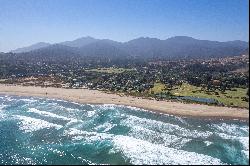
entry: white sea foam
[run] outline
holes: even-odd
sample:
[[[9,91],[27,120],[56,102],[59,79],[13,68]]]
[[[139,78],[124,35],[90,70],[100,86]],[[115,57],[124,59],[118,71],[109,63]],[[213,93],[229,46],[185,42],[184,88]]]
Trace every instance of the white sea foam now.
[[[113,128],[114,127],[118,125],[116,124],[112,124],[108,122],[105,122],[105,123],[94,128],[97,130],[103,130],[103,132],[107,132]]]
[[[249,157],[249,137],[245,137],[237,136],[230,135],[223,133],[217,133],[221,138],[226,139],[236,140],[240,142],[241,143],[243,148],[242,153],[245,154],[248,159]]]
[[[81,106],[82,104],[75,102],[70,102],[72,103],[76,105],[77,105]]]
[[[241,151],[246,157],[247,158],[249,159],[249,151],[244,150]]]
[[[88,163],[88,165],[100,165],[102,164],[98,164],[91,161],[80,156],[77,157],[72,154],[70,154],[73,158],[81,160],[83,162]]]
[[[19,154],[15,154],[10,156],[11,160],[15,163],[12,164],[17,165],[21,165],[19,164],[24,165],[22,164],[26,165],[25,164],[31,165],[35,165],[36,164],[34,160],[30,158],[20,156]]]
[[[173,164],[177,165],[178,164],[182,165],[193,164],[203,164],[201,165],[208,164],[219,165],[223,164],[219,159],[209,156],[193,152],[189,152],[166,147],[166,146],[161,145],[157,144],[153,144],[147,141],[137,139],[126,136],[121,136],[119,135],[114,137],[113,141],[114,145],[114,147],[111,152],[112,154],[112,151],[120,151],[129,159],[132,164],[139,165],[146,164],[150,165],[163,164]]]
[[[87,116],[90,117],[94,116],[96,114],[96,110],[92,110],[94,111],[87,111]]]
[[[52,151],[53,153],[59,155],[61,157],[66,155],[64,151],[61,151],[57,149],[52,148],[48,148],[48,150]]]
[[[7,116],[7,115],[2,112],[2,110],[0,110],[0,121],[3,120],[5,120]]]
[[[235,124],[229,124],[224,123],[220,124],[213,124],[212,127],[215,128],[218,132],[219,133],[225,133],[230,135],[234,135],[235,136],[239,134],[239,130],[242,130],[246,132],[249,132],[249,126],[241,126],[241,127]]]
[[[13,98],[9,96],[4,96],[7,98],[4,98],[8,101],[12,101],[16,99],[13,99]]]
[[[96,134],[91,136],[87,138],[87,141],[91,142],[98,141],[106,140],[110,140],[115,136],[113,134],[101,133],[96,133]]]
[[[173,116],[175,115],[171,115],[166,113],[157,112],[149,110],[147,110],[145,109],[132,106],[121,105],[117,105],[115,106],[126,108],[128,108],[132,110],[145,112],[149,112],[153,114],[159,114],[163,116],[170,117],[168,116]]]
[[[0,112],[2,110],[7,106],[9,105],[7,105],[1,104],[0,107]]]
[[[179,120],[180,122],[186,125],[190,125],[182,118],[177,116],[175,116],[175,119]]]
[[[23,101],[30,103],[35,102],[38,100],[31,98],[29,99],[21,99],[19,100]]]
[[[112,104],[105,104],[101,105],[98,105],[100,107],[112,109],[119,108],[128,108],[132,110],[145,112],[149,112],[155,114],[159,114],[165,116],[175,116],[173,115],[168,114],[164,113],[158,112],[157,113],[154,111],[147,110],[142,108],[131,106],[124,105],[118,104],[120,105]],[[95,107],[96,105],[92,105],[92,107]]]
[[[52,106],[53,109],[60,109],[61,110],[70,112],[75,111],[81,111],[79,109],[75,108],[66,107],[61,105],[57,103],[49,103],[48,106]]]
[[[113,104],[102,104],[104,105],[99,105],[98,104],[99,108],[104,109],[112,109],[113,110],[117,108],[118,107],[120,106]]]
[[[122,105],[122,107],[128,108],[133,110],[140,111],[149,111],[141,108],[130,106],[126,106]]]
[[[142,118],[130,115],[129,115],[127,119],[121,121],[121,124],[127,126],[131,127],[138,126],[149,129],[154,130],[156,129],[162,133],[171,133],[173,132],[178,135],[183,137],[200,138],[206,138],[212,135],[213,133],[208,131],[204,132],[202,131],[192,130],[186,129],[177,125],[169,123],[158,121],[150,119]]]
[[[63,126],[66,128],[79,127],[80,127],[85,124],[82,123],[85,123],[81,120],[75,119],[71,119],[71,120]]]
[[[213,134],[212,132],[208,131],[205,132],[196,130],[184,130],[184,133],[182,133],[186,136],[188,136],[194,138],[207,138]]]
[[[26,116],[15,115],[14,118],[16,118],[22,121],[20,121],[21,126],[20,124],[20,130],[22,130],[26,132],[31,132],[46,128],[54,128],[59,129],[63,127],[63,126],[56,124],[47,122],[47,121],[39,119],[33,118]]]
[[[185,138],[181,137],[178,137],[174,135],[165,133],[161,133],[153,130],[148,129],[138,126],[133,126],[131,131],[129,132],[129,136],[133,136],[135,138],[139,139],[146,140],[152,143],[162,144],[165,146],[170,146],[179,149],[184,146],[187,142],[191,141],[192,139]]]
[[[77,135],[86,135],[91,133],[84,131],[73,128],[69,128],[68,130],[64,130],[64,135],[76,136]]]
[[[204,142],[206,145],[207,146],[211,145],[212,144],[214,143],[209,141],[204,141]]]
[[[242,145],[243,147],[242,154],[243,152],[248,159],[249,159],[249,137],[239,137],[238,139]]]
[[[67,110],[66,107],[63,106],[55,102],[53,103],[48,103],[47,106],[50,106],[54,109]]]
[[[67,101],[59,99],[49,99],[49,100],[62,102],[67,102]]]
[[[247,126],[243,126],[239,127],[240,129],[247,133],[249,133],[249,126],[245,125]]]
[[[111,138],[115,135],[111,134],[101,133],[86,131],[81,130],[73,128],[69,128],[69,129],[64,131],[64,135],[67,136],[71,136],[73,140],[85,140],[85,142],[101,141],[102,140],[109,139],[113,139]]]
[[[130,115],[128,115],[128,118],[121,121],[121,124],[131,127],[136,125],[138,126],[145,127],[150,129],[152,128],[156,128],[161,131],[167,132],[171,132],[173,131],[183,129],[177,125],[172,124],[154,120],[145,118],[141,118],[136,116]]]
[[[83,104],[81,104],[76,102],[64,100],[62,99],[47,99],[49,102],[49,100],[52,101],[57,101],[53,103],[59,104],[57,103],[56,102],[70,103],[73,104],[80,106]]]
[[[103,104],[101,105],[89,105],[93,108],[97,108],[95,107],[106,109],[112,109],[123,108],[127,108],[138,111],[143,111],[152,112],[141,108],[130,106],[121,105],[111,104]]]
[[[67,111],[79,111],[79,109],[72,108],[64,107]]]
[[[242,145],[244,149],[245,150],[249,151],[249,137],[239,136],[236,134],[238,133],[237,130],[237,126],[235,125],[228,125],[226,128],[224,125],[221,127],[218,128],[221,129],[221,132],[217,132],[215,133],[221,137],[221,138],[225,139],[238,140]],[[241,127],[241,129],[245,129],[248,127]],[[234,132],[233,134],[231,133]],[[223,133],[224,132],[226,133]]]
[[[244,150],[250,151],[249,150],[249,137],[238,137],[238,139],[243,146]]]
[[[69,118],[62,116],[52,113],[51,112],[41,111],[35,108],[29,108],[28,112],[32,112],[46,117],[59,118],[57,119],[68,120],[69,121],[73,119],[71,118]]]

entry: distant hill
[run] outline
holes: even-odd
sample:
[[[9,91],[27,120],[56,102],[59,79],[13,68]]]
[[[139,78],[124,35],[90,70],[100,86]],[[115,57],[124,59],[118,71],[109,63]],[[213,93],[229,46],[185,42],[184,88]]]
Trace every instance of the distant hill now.
[[[11,51],[11,52],[16,53],[28,52],[34,50],[46,47],[50,45],[49,43],[41,42],[34,44],[30,46],[25,47],[16,49]]]
[[[99,41],[99,39],[96,39],[88,36],[86,37],[78,38],[78,39],[71,41],[67,41],[59,43],[59,44],[68,46],[73,47],[82,47],[89,44]]]
[[[85,56],[109,58],[119,57],[130,56],[126,51],[121,49],[122,44],[119,43],[114,41],[108,40],[99,40],[99,41],[89,44],[79,48],[81,56]]]
[[[37,57],[37,56],[52,57],[60,56],[66,58],[67,56],[84,57],[103,57],[107,58],[120,57],[127,57],[150,58],[193,58],[202,58],[223,57],[227,57],[241,55],[248,49],[248,42],[241,41],[237,40],[233,41],[223,42],[204,40],[200,40],[185,36],[175,36],[177,37],[172,37],[165,40],[161,40],[156,38],[143,37],[128,41],[123,43],[114,41],[107,39],[97,39],[90,37],[85,37],[81,38],[71,41],[62,42],[57,44],[51,45],[47,43],[38,45],[33,45],[29,47],[22,48],[14,52],[19,52],[23,50],[22,57],[26,54],[30,56]],[[27,50],[31,50],[28,53]]]
[[[52,61],[64,61],[69,60],[73,58],[79,57],[80,55],[77,49],[76,48],[63,45],[59,44],[54,44],[47,47],[42,48],[30,51],[31,52],[27,52],[16,54],[16,57],[18,57],[22,59],[33,60],[37,60],[37,59],[41,60]]]
[[[183,36],[177,36],[165,40],[161,40],[154,38],[140,38],[127,42],[125,48],[132,54],[137,56],[154,57],[180,58],[201,58],[222,57],[240,55],[242,51],[248,48],[248,43],[240,41],[228,42],[221,42],[204,40],[200,40],[189,37]]]
[[[243,51],[243,55],[248,55],[249,57],[249,48],[247,48],[247,49]]]

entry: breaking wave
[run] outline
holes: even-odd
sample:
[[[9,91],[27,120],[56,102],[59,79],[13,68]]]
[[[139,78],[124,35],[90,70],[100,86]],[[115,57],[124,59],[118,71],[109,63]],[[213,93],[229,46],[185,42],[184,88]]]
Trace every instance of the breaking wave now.
[[[187,118],[153,112],[138,108],[119,105],[107,104],[102,105],[80,104],[61,100],[30,97],[0,96],[0,164],[99,164],[196,164],[209,164],[213,165],[232,164],[249,164],[249,128],[248,124],[244,122],[224,120],[201,120],[193,118]]]

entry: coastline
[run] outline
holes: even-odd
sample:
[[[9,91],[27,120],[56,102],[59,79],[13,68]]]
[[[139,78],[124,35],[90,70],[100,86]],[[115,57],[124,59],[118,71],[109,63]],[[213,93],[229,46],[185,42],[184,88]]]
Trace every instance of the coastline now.
[[[7,85],[5,84],[0,84],[0,94],[3,95],[28,96],[41,97],[59,99],[85,104],[114,104],[119,105],[130,106],[145,109],[151,111],[181,116],[187,116],[203,118],[235,119],[249,121],[249,109],[240,108],[222,107],[197,104],[185,103],[166,101],[159,101],[147,99],[140,98],[131,96],[120,96],[116,94],[110,94],[102,92],[97,90],[81,89],[69,89],[57,88],[49,87],[45,88],[33,86]]]

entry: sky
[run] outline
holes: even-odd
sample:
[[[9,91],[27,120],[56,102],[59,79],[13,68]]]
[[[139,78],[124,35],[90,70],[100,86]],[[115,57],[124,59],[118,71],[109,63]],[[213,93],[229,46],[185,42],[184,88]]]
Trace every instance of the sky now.
[[[65,41],[73,40],[80,37],[89,36],[100,39],[108,39],[123,42],[140,37],[149,37],[163,39],[175,36],[189,36],[198,39],[202,39],[220,41],[227,41],[238,40],[249,41],[249,0],[0,0],[0,52],[7,52],[14,49],[30,45],[39,42],[44,42],[55,43]]]

